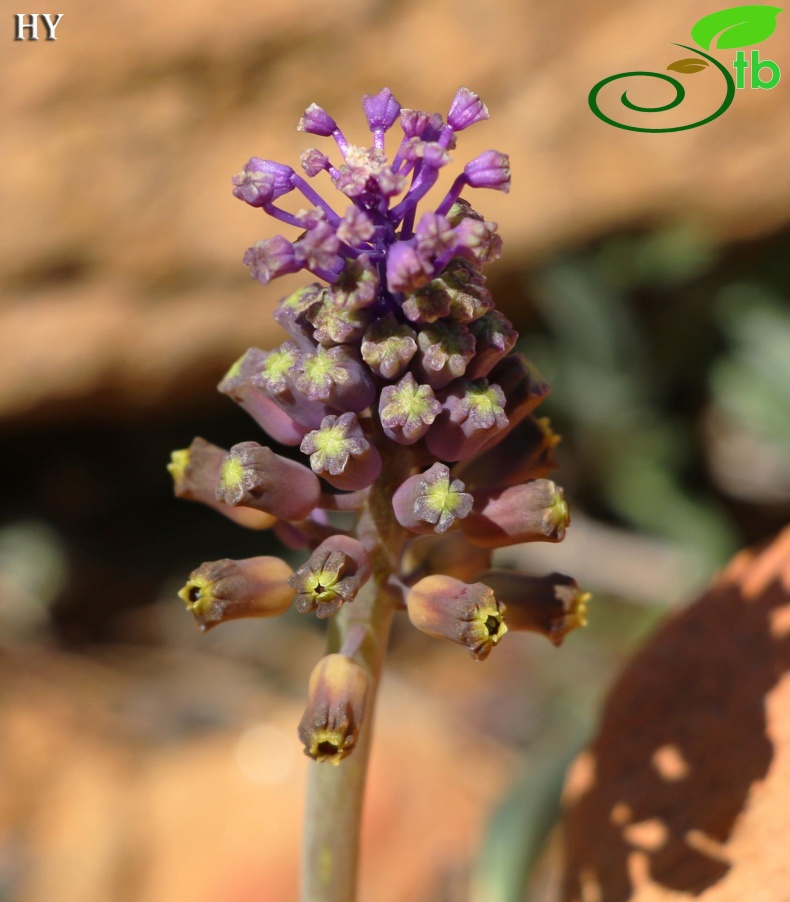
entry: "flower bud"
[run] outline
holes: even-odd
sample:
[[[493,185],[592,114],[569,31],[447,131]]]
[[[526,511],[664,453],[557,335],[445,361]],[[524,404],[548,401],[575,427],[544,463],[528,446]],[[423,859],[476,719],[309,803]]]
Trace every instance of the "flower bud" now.
[[[312,671],[309,683],[307,706],[298,728],[300,738],[304,745],[305,754],[319,762],[327,761],[335,765],[352,752],[358,738],[364,717],[369,678],[365,670],[354,661],[340,654],[330,654],[321,659]]]
[[[467,164],[464,169],[467,182],[471,187],[480,187],[498,190],[508,193],[510,188],[511,177],[509,159],[508,155],[489,149]]]
[[[469,325],[469,329],[475,340],[475,355],[467,368],[467,378],[477,378],[481,376],[487,376],[491,370],[515,345],[518,335],[509,320],[496,310],[490,310]]]
[[[505,621],[505,608],[489,587],[479,582],[470,585],[445,575],[432,575],[420,580],[410,590],[407,599],[408,614],[413,625],[430,636],[451,641],[467,647],[470,654],[475,660],[484,660],[506,632],[508,628]]]
[[[407,138],[422,138],[426,140],[435,140],[441,132],[443,123],[441,115],[437,113],[430,114],[426,112],[409,109],[401,109],[400,116],[401,126]]]
[[[318,504],[321,494],[321,484],[315,474],[303,465],[276,454],[269,447],[264,447],[255,442],[243,442],[232,447],[222,463],[219,484],[216,491],[217,499],[233,507],[240,506],[261,510],[285,520],[294,521],[306,518]]]
[[[174,494],[179,498],[198,501],[216,510],[240,525],[253,529],[266,529],[275,524],[276,518],[269,514],[260,511],[244,509],[236,510],[217,500],[216,489],[219,482],[222,463],[227,453],[225,449],[212,444],[199,437],[194,439],[189,448],[172,452],[171,461],[167,468],[174,482]]]
[[[328,348],[318,347],[314,353],[303,353],[298,357],[292,378],[297,390],[310,401],[323,403],[335,410],[356,413],[360,412],[372,404],[376,395],[376,385],[370,372],[347,345]]]
[[[548,384],[544,381],[533,364],[520,354],[509,354],[493,367],[487,377],[490,382],[500,386],[506,398],[504,411],[508,419],[508,426],[483,447],[488,447],[499,442],[508,434],[546,398],[550,391]]]
[[[351,537],[336,535],[327,539],[318,546],[307,561],[290,577],[289,584],[296,592],[296,609],[303,614],[315,610],[318,618],[323,619],[335,613],[343,603],[352,601],[371,574],[371,567],[368,555],[360,542]]]
[[[313,102],[304,112],[297,126],[297,130],[324,137],[331,136],[333,132],[337,129],[337,125],[334,119],[319,106]]]
[[[329,170],[331,165],[328,157],[317,148],[310,148],[302,152],[300,160],[303,169],[305,173],[309,178],[313,178],[321,172]]]
[[[560,645],[568,633],[587,624],[587,605],[591,595],[581,591],[576,581],[571,577],[557,573],[539,577],[507,570],[491,570],[479,575],[480,580],[490,587],[498,599],[507,605],[507,623],[511,630],[521,630],[542,633],[556,646]]]
[[[186,584],[178,593],[194,617],[200,629],[204,631],[229,620],[259,617],[271,617],[282,613],[290,606],[295,594],[287,581],[294,571],[284,562],[277,557],[262,556],[238,561],[227,559],[204,563],[192,572]]]
[[[505,413],[505,396],[499,385],[490,385],[486,379],[474,380],[460,379],[455,381],[439,394],[442,410],[426,437],[426,445],[431,454],[443,460],[454,461],[470,457],[488,442],[508,427],[508,419]]]
[[[367,440],[354,413],[349,412],[338,416],[329,415],[323,419],[320,429],[312,431],[305,436],[300,447],[303,453],[310,455],[310,464],[314,472],[325,479],[336,488],[352,491],[365,488],[372,484],[381,472],[382,464],[381,456],[375,446]]]
[[[361,345],[362,358],[374,373],[385,379],[395,379],[405,371],[417,350],[416,333],[408,326],[398,322],[392,313],[388,313],[372,324],[366,332]]]
[[[303,262],[297,256],[295,246],[282,236],[278,235],[272,238],[259,241],[247,250],[243,258],[243,263],[250,268],[251,277],[257,279],[262,285],[266,285],[279,276],[297,272],[303,268]]]
[[[364,95],[362,103],[363,109],[371,131],[382,130],[387,131],[397,119],[401,109],[400,105],[388,88],[384,88],[377,95]]]
[[[441,405],[436,399],[430,386],[417,384],[413,374],[407,373],[397,385],[384,386],[381,391],[379,403],[379,415],[383,430],[390,439],[404,445],[411,445],[420,439],[427,431],[441,410]]]
[[[466,87],[462,87],[457,92],[452,102],[447,118],[448,125],[455,131],[460,131],[478,122],[489,118],[488,109],[477,94]]]
[[[502,441],[496,442],[476,456],[460,463],[454,470],[454,474],[473,487],[510,486],[543,477],[558,466],[555,457],[555,449],[561,438],[552,431],[548,418],[537,419],[529,415],[511,431]]]
[[[461,531],[452,531],[445,534],[418,535],[407,544],[401,564],[401,579],[412,582],[429,575],[440,574],[452,577],[463,582],[474,582],[480,573],[491,566],[491,551],[471,545]]]
[[[245,166],[243,170],[232,178],[234,196],[253,206],[260,207],[275,200],[294,189],[291,179],[294,174],[293,168],[268,160],[252,157]]]
[[[261,388],[281,409],[300,424],[312,429],[318,427],[322,421],[332,410],[327,404],[309,399],[296,389],[294,382],[294,372],[301,353],[293,342],[287,341],[271,352],[264,352],[259,372],[251,378],[254,385]]]
[[[417,360],[416,370],[421,382],[425,382],[435,389],[441,389],[454,379],[464,375],[467,366],[475,352],[475,340],[466,325],[461,323],[439,321],[422,328],[417,338],[419,352]]]
[[[400,525],[414,533],[425,534],[433,532],[444,533],[452,526],[456,519],[461,519],[469,515],[473,502],[472,496],[464,492],[464,484],[459,480],[450,481],[449,469],[446,465],[437,462],[423,473],[407,478],[396,491],[393,497],[393,510]]]
[[[566,529],[570,521],[569,509],[561,488],[550,480],[538,479],[524,484],[506,488],[476,489],[472,491],[474,504],[470,513],[460,525],[469,541],[484,548],[500,548],[531,541],[559,542],[564,538]]]
[[[289,446],[298,445],[308,430],[289,416],[258,386],[251,381],[260,370],[265,358],[264,352],[256,348],[250,348],[230,369],[217,387],[220,392],[230,397],[260,426],[276,441]]]
[[[391,246],[387,255],[386,273],[387,277],[387,286],[392,293],[413,293],[429,282],[433,276],[433,266],[428,258],[418,249],[416,240],[399,240]]]

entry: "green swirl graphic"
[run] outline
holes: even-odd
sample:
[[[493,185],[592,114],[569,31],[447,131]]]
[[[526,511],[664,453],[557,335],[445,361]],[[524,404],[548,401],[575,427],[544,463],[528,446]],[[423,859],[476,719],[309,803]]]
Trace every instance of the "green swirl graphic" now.
[[[646,71],[638,71],[615,74],[600,81],[592,88],[588,97],[588,102],[591,110],[599,119],[615,127],[636,132],[659,133],[682,131],[698,127],[708,123],[722,115],[732,103],[735,95],[735,83],[727,68],[714,58],[698,48],[680,44],[675,45],[704,57],[716,66],[724,77],[727,85],[726,95],[721,105],[714,113],[703,119],[690,124],[665,128],[651,128],[626,125],[611,118],[601,111],[597,103],[597,98],[601,89],[609,83],[622,78],[637,76],[644,76],[661,79],[673,85],[676,94],[673,100],[663,106],[655,107],[645,107],[635,104],[628,99],[626,91],[621,96],[621,103],[629,109],[639,112],[655,113],[672,109],[681,104],[685,97],[685,88],[676,78],[662,73]]]

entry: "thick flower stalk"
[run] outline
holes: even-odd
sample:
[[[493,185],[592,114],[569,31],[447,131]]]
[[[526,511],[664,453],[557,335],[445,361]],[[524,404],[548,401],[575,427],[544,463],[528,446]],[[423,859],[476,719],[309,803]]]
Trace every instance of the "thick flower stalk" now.
[[[299,732],[306,754],[314,759],[308,800],[302,898],[314,902],[354,899],[359,819],[375,697],[391,619],[400,608],[423,634],[462,645],[477,662],[489,656],[510,630],[539,632],[556,644],[585,621],[587,597],[568,576],[541,577],[491,570],[492,550],[521,542],[562,540],[570,519],[562,490],[546,477],[555,467],[556,438],[546,419],[532,415],[549,390],[529,361],[516,351],[517,331],[495,306],[482,269],[502,252],[496,224],[484,219],[461,194],[473,189],[510,190],[509,157],[492,149],[467,163],[432,210],[419,207],[451,159],[458,133],[489,117],[481,98],[466,88],[459,89],[446,116],[402,108],[387,88],[363,99],[363,111],[373,138],[369,148],[351,145],[332,116],[314,103],[306,109],[297,128],[329,142],[329,148],[310,148],[302,154],[301,173],[287,165],[253,156],[232,180],[235,197],[272,217],[289,231],[259,240],[243,256],[251,277],[265,285],[279,276],[304,271],[316,280],[281,300],[274,316],[288,336],[275,350],[249,348],[218,385],[277,443],[277,449],[249,440],[225,450],[200,439],[174,455],[170,467],[178,496],[208,503],[246,527],[272,528],[289,548],[303,550],[304,562],[294,571],[272,557],[204,564],[193,572],[180,595],[203,629],[240,617],[273,617],[293,603],[301,614],[332,620],[328,652],[315,667]],[[353,527],[334,528],[331,511],[355,514]],[[331,201],[321,192],[332,185],[337,192]]]

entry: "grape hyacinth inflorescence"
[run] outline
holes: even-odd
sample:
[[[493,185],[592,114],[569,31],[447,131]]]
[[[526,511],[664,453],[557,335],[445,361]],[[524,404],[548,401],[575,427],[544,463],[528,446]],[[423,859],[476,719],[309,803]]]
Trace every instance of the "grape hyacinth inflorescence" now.
[[[274,316],[289,337],[275,350],[248,349],[219,385],[280,445],[291,446],[283,454],[249,440],[226,451],[198,438],[188,450],[175,452],[170,466],[177,495],[210,504],[245,526],[274,529],[287,546],[304,550],[304,563],[293,572],[275,557],[211,563],[194,571],[181,595],[203,630],[240,616],[273,616],[295,601],[299,613],[337,620],[334,646],[315,668],[300,733],[308,756],[336,764],[359,747],[359,732],[371,706],[383,650],[370,641],[381,607],[406,609],[412,623],[425,633],[463,645],[476,661],[486,658],[509,630],[541,631],[557,645],[571,629],[584,624],[587,597],[567,575],[539,577],[490,570],[492,550],[519,542],[562,540],[570,518],[562,490],[545,476],[556,466],[553,451],[558,440],[545,420],[532,415],[549,390],[529,361],[514,351],[518,333],[495,305],[481,269],[502,252],[496,224],[484,219],[461,194],[468,189],[510,190],[508,156],[490,149],[466,164],[436,206],[421,212],[417,208],[450,161],[458,133],[489,116],[485,104],[468,88],[458,90],[447,116],[403,109],[387,88],[362,100],[373,146],[351,145],[332,116],[314,103],[304,111],[298,130],[335,142],[334,155],[312,147],[302,154],[302,174],[289,166],[253,156],[233,179],[233,195],[296,231],[260,240],[243,255],[251,276],[265,285],[281,275],[305,271],[318,280],[282,299]],[[313,181],[331,183],[340,194],[330,203],[313,186]],[[389,157],[385,151],[387,135],[399,122],[401,134]],[[339,529],[334,512],[354,513],[352,526]],[[288,208],[280,203],[288,194],[300,199]]]

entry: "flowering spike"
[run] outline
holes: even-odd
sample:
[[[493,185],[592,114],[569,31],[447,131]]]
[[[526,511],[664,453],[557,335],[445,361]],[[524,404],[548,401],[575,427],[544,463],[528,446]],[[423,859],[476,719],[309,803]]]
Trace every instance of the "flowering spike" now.
[[[494,596],[494,592],[480,581],[470,585],[444,575],[432,575],[421,580],[412,587],[407,597],[407,606],[409,617],[413,625],[430,636],[451,641],[466,647],[474,660],[484,660],[507,631],[505,606]]]
[[[194,617],[200,629],[205,631],[228,620],[275,616],[287,610],[296,594],[288,583],[293,571],[285,562],[275,557],[264,556],[238,561],[227,559],[205,563],[192,572],[186,584],[178,593]]]
[[[471,495],[464,492],[464,483],[457,479],[451,481],[449,469],[446,465],[437,462],[423,473],[407,478],[395,492],[392,502],[396,518],[403,527],[415,533],[426,534],[431,532],[444,533],[458,520],[465,518],[472,509],[473,499]]]
[[[330,654],[321,659],[315,667],[310,677],[307,705],[298,729],[299,736],[304,746],[305,754],[319,762],[327,762],[336,765],[352,752],[357,741],[364,717],[369,681],[366,671],[354,661],[340,654]]]
[[[369,558],[362,544],[354,538],[337,535],[327,539],[318,546],[306,563],[299,567],[289,580],[289,584],[296,592],[296,609],[303,614],[314,610],[318,618],[323,619],[335,613],[343,603],[351,602],[371,575],[371,566]]]
[[[568,632],[587,625],[587,605],[591,597],[589,593],[583,592],[573,578],[557,573],[539,577],[508,570],[492,570],[480,574],[479,578],[492,588],[497,597],[507,605],[507,618],[510,629],[543,633],[556,646],[561,645]]]

